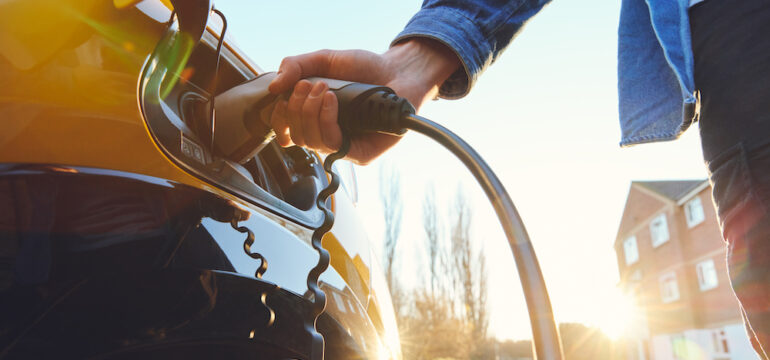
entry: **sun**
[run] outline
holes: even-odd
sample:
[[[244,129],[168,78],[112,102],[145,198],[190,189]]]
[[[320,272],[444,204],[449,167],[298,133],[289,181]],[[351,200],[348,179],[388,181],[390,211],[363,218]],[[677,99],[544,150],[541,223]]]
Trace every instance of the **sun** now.
[[[606,294],[596,308],[601,309],[600,313],[596,314],[596,324],[605,335],[614,340],[622,337],[632,331],[635,327],[640,326],[640,316],[638,308],[635,303],[633,298],[623,293],[619,289],[615,289]]]

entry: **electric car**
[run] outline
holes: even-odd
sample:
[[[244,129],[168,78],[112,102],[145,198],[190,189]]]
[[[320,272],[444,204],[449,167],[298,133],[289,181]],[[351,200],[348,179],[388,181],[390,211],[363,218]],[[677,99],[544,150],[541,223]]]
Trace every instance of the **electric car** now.
[[[330,183],[318,155],[298,147],[282,148],[270,142],[243,164],[223,159],[212,145],[210,98],[257,76],[263,71],[229,40],[223,15],[211,12],[207,1],[113,0],[12,0],[0,2],[0,275],[0,359],[91,358],[212,358],[309,359],[312,347],[312,303],[316,300],[307,284],[308,274],[320,258],[311,245],[311,233],[324,221],[324,213],[315,207],[316,195]],[[331,255],[331,266],[319,278],[328,305],[317,321],[317,329],[325,338],[327,359],[402,357],[390,296],[372,247],[356,214],[356,183],[350,164],[336,163],[343,184],[328,202],[337,219],[322,243]],[[190,6],[192,10],[174,9],[173,5]]]

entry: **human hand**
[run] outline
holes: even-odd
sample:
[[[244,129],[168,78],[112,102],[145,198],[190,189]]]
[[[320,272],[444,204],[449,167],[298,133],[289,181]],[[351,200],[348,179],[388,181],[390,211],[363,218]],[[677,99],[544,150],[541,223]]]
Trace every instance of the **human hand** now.
[[[348,50],[340,51],[326,50],[285,58],[281,64],[278,75],[269,86],[271,93],[280,94],[293,90],[288,100],[282,100],[275,107],[270,121],[281,146],[299,145],[326,153],[332,152],[339,148],[342,136],[337,121],[338,104],[336,97],[322,81],[314,85],[302,78],[315,76],[389,86],[400,96],[407,99],[418,109],[426,101],[436,97],[440,85],[459,67],[459,59],[448,47],[434,40],[426,38],[413,38],[393,46],[382,55],[362,50]],[[367,164],[397,143],[400,137],[386,134],[372,133],[358,136],[352,139],[350,150],[346,158],[359,164]]]

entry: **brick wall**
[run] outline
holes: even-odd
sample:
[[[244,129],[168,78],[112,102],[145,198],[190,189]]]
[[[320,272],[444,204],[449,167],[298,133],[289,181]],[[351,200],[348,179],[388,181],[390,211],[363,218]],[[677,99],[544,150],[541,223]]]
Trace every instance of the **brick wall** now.
[[[700,198],[705,218],[703,222],[690,228],[687,223],[684,208],[671,199],[667,199],[648,190],[632,185],[615,245],[622,287],[636,294],[646,316],[650,333],[673,333],[695,328],[710,328],[741,321],[738,304],[734,297],[729,283],[724,259],[725,247],[721,237],[710,195],[711,188],[707,187],[695,195]],[[715,288],[703,291],[699,285],[696,264],[707,259],[713,259],[719,283]],[[669,240],[657,247],[652,246],[649,223],[660,213],[666,214],[669,236]],[[660,277],[668,272],[676,274],[679,296],[678,300],[665,303],[661,297]],[[636,236],[639,261],[629,265],[625,263],[623,241],[631,235]]]

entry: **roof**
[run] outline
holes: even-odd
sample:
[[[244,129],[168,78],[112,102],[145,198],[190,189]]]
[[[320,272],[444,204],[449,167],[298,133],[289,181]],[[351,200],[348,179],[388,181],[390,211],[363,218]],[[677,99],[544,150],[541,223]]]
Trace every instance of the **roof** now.
[[[616,239],[616,243],[631,230],[643,221],[667,205],[666,203],[679,205],[707,187],[708,183],[707,179],[700,180],[682,180],[660,181],[632,181],[621,219]]]
[[[680,200],[708,180],[706,178],[701,180],[687,180],[665,181],[633,181],[632,184],[638,185],[674,201],[678,201]]]

